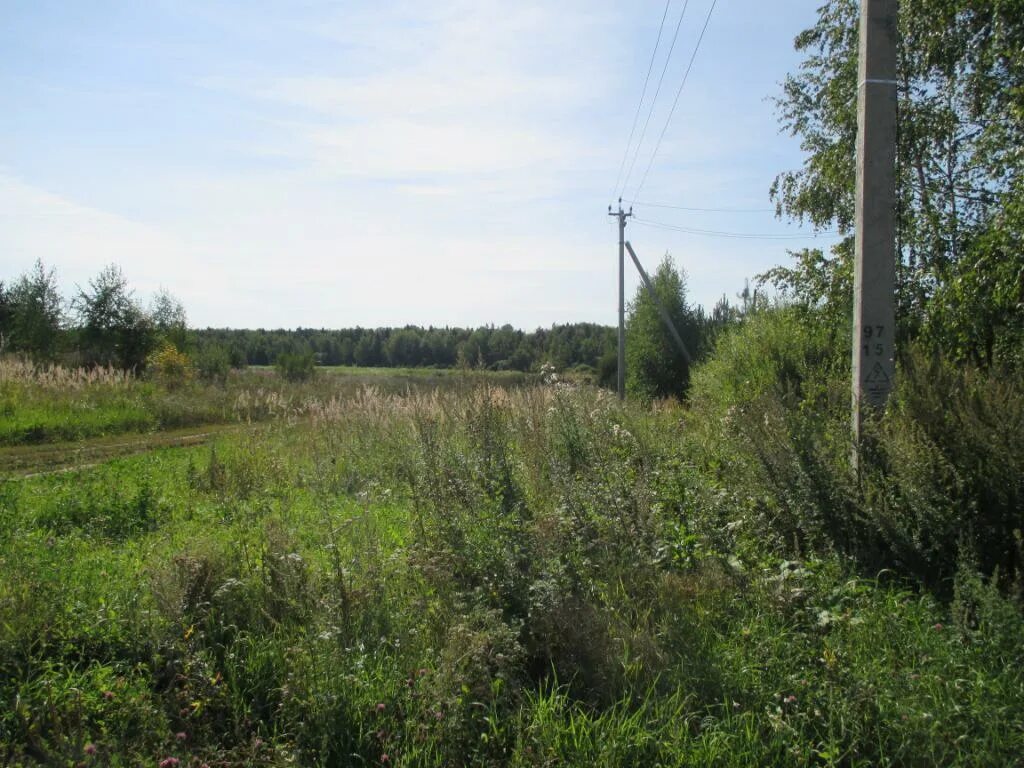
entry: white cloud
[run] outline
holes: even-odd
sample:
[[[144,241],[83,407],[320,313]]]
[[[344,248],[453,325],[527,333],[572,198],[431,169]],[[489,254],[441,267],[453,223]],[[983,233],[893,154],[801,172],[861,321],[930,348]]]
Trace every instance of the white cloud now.
[[[165,286],[187,301],[190,307],[213,304],[218,297],[212,287],[220,282],[217,265],[203,251],[151,226],[83,205],[25,183],[8,175],[0,174],[0,263],[5,279],[26,271],[37,259],[56,269],[65,293],[71,295],[76,285],[84,286],[105,264],[118,264],[143,301],[160,287]]]
[[[581,4],[573,8],[538,3],[450,2],[425,4],[398,3],[346,11],[343,18],[295,21],[303,33],[329,38],[345,51],[333,71],[315,71],[299,75],[213,76],[201,80],[203,86],[253,100],[280,132],[276,142],[263,141],[254,152],[301,161],[317,171],[379,179],[425,175],[463,176],[509,174],[525,170],[549,178],[599,152],[571,118],[580,108],[594,104],[605,87],[600,81],[607,65],[602,51],[574,46],[573,33],[603,23]],[[522,178],[508,177],[509,188],[517,188]]]

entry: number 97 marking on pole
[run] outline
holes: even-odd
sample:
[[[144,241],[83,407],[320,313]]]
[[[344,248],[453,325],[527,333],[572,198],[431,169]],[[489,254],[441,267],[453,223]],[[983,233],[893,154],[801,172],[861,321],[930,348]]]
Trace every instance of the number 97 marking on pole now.
[[[884,356],[884,346],[882,342],[878,341],[871,343],[870,339],[880,339],[884,336],[885,325],[867,325],[863,327],[862,334],[865,341],[862,347],[865,356]]]

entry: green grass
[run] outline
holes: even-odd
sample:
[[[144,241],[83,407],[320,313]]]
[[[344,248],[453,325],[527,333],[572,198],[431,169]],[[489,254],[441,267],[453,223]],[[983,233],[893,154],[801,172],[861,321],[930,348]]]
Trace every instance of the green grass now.
[[[783,559],[769,544],[756,549],[742,528],[721,526],[722,507],[747,503],[728,494],[689,414],[678,408],[637,410],[591,390],[557,387],[510,389],[457,388],[392,395],[376,390],[335,398],[303,420],[274,419],[262,430],[222,436],[209,446],[164,449],[80,471],[0,484],[0,763],[15,765],[153,765],[170,756],[199,765],[722,765],[1012,765],[1024,754],[1024,659],[1021,613],[991,583],[962,570],[953,601],[943,601],[898,572],[866,573],[858,562],[833,551]]]

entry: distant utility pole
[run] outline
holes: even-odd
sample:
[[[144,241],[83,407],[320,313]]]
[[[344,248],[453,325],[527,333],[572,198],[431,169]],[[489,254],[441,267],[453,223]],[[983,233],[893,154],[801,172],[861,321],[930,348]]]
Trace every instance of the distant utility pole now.
[[[618,318],[617,391],[619,400],[623,400],[625,396],[625,346],[624,323],[625,313],[624,260],[626,218],[633,216],[631,207],[627,213],[622,208],[622,199],[618,199],[618,212],[613,212],[610,205],[608,209],[608,215],[617,217],[619,226],[618,295]]]
[[[866,409],[881,410],[892,388],[895,373],[894,350],[895,324],[894,295],[895,273],[895,173],[897,85],[897,0],[861,0],[859,35],[858,114],[856,197],[852,399],[853,407],[854,462],[859,451],[863,416]]]

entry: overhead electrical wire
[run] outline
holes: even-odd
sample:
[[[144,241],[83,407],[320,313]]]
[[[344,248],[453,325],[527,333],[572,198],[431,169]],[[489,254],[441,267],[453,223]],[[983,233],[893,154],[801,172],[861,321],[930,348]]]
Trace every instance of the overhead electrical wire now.
[[[635,149],[625,180],[620,191],[624,192],[629,182],[652,116],[674,49],[689,2],[689,0],[685,0],[682,11],[676,25],[673,36],[657,86],[649,108],[648,113]]]
[[[677,92],[670,111],[640,182],[633,197],[638,197],[645,183],[663,139],[673,116],[680,97],[689,75],[707,29],[712,14],[717,4],[717,0],[713,0],[707,14],[706,19],[695,46],[686,70]]]
[[[767,240],[800,240],[813,239],[819,237],[832,237],[840,235],[836,231],[818,232],[807,234],[777,233],[756,233],[734,232],[694,228],[643,219],[634,217],[633,222],[641,225],[695,235],[736,239]]]
[[[641,206],[695,212],[741,213],[760,213],[775,212],[776,208],[719,208],[697,207],[684,206],[660,203],[656,203],[634,200],[626,200],[625,202],[635,205]]]
[[[648,84],[662,36],[666,19],[672,0],[667,0],[659,28],[657,37],[643,86],[640,98],[634,116],[630,133],[620,166],[613,191],[613,199],[618,191],[629,153],[646,93]]]

